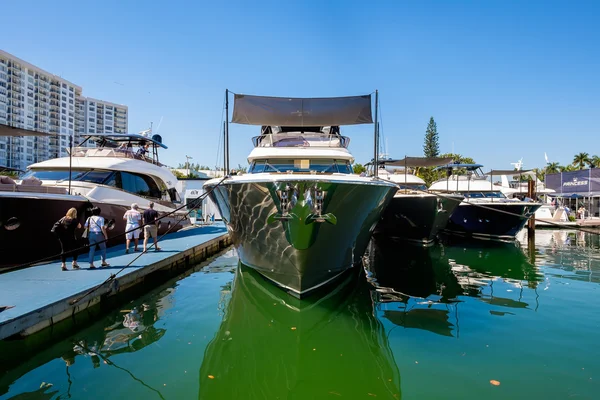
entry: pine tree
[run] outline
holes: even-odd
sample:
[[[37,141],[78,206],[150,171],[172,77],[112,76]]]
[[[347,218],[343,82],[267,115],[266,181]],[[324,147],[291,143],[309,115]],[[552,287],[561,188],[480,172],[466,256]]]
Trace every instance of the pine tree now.
[[[438,136],[437,127],[433,117],[431,117],[429,123],[427,127],[425,138],[425,142],[423,147],[424,151],[424,157],[437,157],[439,154],[439,140]]]

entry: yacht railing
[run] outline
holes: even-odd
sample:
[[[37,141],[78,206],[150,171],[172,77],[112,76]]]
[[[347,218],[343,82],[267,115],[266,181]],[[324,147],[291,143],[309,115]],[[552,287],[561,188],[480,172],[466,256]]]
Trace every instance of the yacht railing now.
[[[269,134],[253,137],[252,140],[254,147],[326,147],[347,148],[350,142],[350,138],[343,136],[330,134],[310,133],[281,133],[277,134]]]
[[[152,157],[137,153],[130,147],[110,148],[112,147],[98,147],[94,148],[88,147],[73,147],[73,157],[103,157],[122,158],[135,159],[148,162],[157,165],[162,165],[157,161],[152,158]],[[69,153],[69,149],[67,147],[67,153]]]

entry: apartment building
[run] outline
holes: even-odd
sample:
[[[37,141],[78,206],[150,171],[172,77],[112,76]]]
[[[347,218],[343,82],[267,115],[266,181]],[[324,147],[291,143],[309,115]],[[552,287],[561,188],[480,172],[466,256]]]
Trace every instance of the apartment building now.
[[[127,106],[113,103],[97,99],[82,97],[80,101],[84,114],[83,113],[84,123],[83,130],[85,134],[96,133],[127,133],[128,119],[128,110]]]
[[[30,164],[52,158],[67,156],[70,136],[74,145],[81,143],[81,134],[92,133],[127,133],[128,110],[126,106],[83,97],[81,87],[60,77],[43,70],[0,49],[0,124],[54,134],[50,137],[0,137],[0,166],[7,166],[24,170]]]

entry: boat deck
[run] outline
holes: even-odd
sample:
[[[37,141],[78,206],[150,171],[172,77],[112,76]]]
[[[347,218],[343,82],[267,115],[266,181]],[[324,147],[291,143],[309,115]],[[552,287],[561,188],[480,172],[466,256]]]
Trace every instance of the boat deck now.
[[[87,254],[81,255],[78,261],[81,270],[71,270],[71,259],[66,260],[69,271],[61,271],[59,261],[8,272],[0,274],[0,340],[18,334],[25,336],[43,329],[57,322],[100,302],[103,296],[115,294],[142,282],[145,276],[159,270],[169,269],[182,264],[199,261],[229,244],[229,240],[226,227],[220,223],[183,230],[169,235],[159,242],[160,251],[151,250],[143,254],[109,283],[103,284],[111,275],[116,273],[141,254],[140,252],[125,254],[125,244],[107,249],[107,261],[111,266],[100,268],[99,255],[96,250],[96,269],[89,270]],[[85,295],[92,289],[102,285],[91,294]],[[72,305],[72,299],[81,299]]]

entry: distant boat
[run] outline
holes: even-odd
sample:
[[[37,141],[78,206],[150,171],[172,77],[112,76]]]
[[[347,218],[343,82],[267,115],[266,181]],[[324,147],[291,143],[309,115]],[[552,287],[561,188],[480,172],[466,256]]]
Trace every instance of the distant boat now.
[[[488,240],[514,240],[517,233],[523,228],[527,221],[541,205],[540,203],[522,201],[507,198],[498,186],[487,180],[487,174],[481,173],[481,164],[460,164],[456,163],[438,167],[447,171],[447,178],[435,181],[430,187],[430,191],[437,193],[463,195],[464,199],[454,211],[446,229],[449,233],[464,236]]]
[[[398,184],[399,188],[392,201],[385,210],[381,220],[375,230],[376,234],[380,234],[406,240],[417,244],[428,245],[432,244],[436,238],[438,233],[445,228],[452,213],[463,197],[450,195],[444,196],[428,193],[425,181],[419,177],[408,172],[408,168],[429,167],[434,167],[447,164],[453,160],[449,158],[437,158],[407,157],[400,160],[386,159],[377,161],[380,166],[378,173],[379,177]],[[391,173],[384,167],[404,167],[403,173]],[[373,166],[370,162],[367,166]]]

